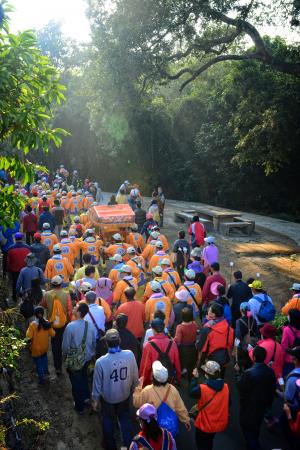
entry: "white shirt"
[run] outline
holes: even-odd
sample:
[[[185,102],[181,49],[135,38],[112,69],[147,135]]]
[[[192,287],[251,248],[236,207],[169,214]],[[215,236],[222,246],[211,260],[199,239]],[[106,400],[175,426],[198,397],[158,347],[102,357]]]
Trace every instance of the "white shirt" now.
[[[94,303],[94,304],[89,305],[90,312],[94,319],[97,325],[100,330],[105,331],[105,316],[103,307],[98,305]],[[88,312],[84,318],[84,319],[93,325],[94,333],[97,340],[98,336],[99,338],[97,329],[89,313]]]

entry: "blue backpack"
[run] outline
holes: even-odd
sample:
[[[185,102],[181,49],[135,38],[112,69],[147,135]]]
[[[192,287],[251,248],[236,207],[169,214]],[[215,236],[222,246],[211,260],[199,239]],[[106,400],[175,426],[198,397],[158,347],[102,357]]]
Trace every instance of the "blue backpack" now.
[[[157,409],[157,419],[160,426],[170,432],[174,438],[175,438],[178,433],[179,429],[179,421],[177,416],[175,412],[167,405],[166,401],[169,394],[170,388],[171,390],[171,385],[169,385],[169,386],[164,399],[160,405]]]
[[[272,303],[268,298],[268,297],[264,292],[264,299],[259,298],[261,297],[256,296],[252,297],[255,299],[261,304],[258,312],[257,317],[260,322],[264,323],[272,321],[275,317],[276,311]]]

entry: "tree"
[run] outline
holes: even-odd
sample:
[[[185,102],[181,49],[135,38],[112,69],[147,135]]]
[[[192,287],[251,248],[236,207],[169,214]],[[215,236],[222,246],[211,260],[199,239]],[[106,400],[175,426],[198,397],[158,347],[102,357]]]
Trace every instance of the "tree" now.
[[[295,26],[296,21],[298,0],[287,4],[282,0],[274,0],[266,2],[262,0],[188,0],[119,0],[111,1],[109,10],[105,0],[90,1],[90,17],[95,36],[100,32],[111,42],[111,51],[127,55],[127,59],[138,61],[140,68],[140,81],[144,88],[148,82],[158,79],[165,81],[182,78],[181,90],[212,66],[223,61],[257,60],[279,72],[300,76],[300,61],[291,61],[288,53],[285,59],[276,58],[256,27],[260,24],[268,24],[277,22],[286,23],[287,18]],[[246,38],[252,40],[252,48],[248,49],[244,44]],[[122,67],[115,61],[115,72],[121,71]]]
[[[62,136],[68,134],[64,129],[51,127],[55,112],[55,107],[65,100],[64,93],[65,88],[60,82],[60,76],[47,57],[42,55],[37,46],[36,36],[33,32],[27,31],[17,34],[10,34],[7,18],[0,28],[0,147],[1,151],[0,168],[6,171],[7,175],[15,181],[19,181],[24,185],[33,180],[34,174],[38,167],[30,162],[27,158],[28,153],[40,151],[47,153],[52,146],[60,147],[62,140]],[[1,209],[0,214],[0,224],[6,227],[13,222],[24,205],[22,198],[13,194],[13,185],[1,189],[0,196]],[[5,8],[7,2],[2,2]]]

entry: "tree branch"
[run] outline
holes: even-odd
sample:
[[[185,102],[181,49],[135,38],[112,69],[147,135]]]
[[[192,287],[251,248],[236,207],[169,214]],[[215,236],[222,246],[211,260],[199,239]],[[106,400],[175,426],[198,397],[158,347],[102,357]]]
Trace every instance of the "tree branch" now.
[[[196,79],[199,75],[205,71],[210,67],[215,64],[222,61],[226,61],[230,60],[235,61],[253,59],[257,59],[259,54],[255,53],[248,53],[250,54],[238,55],[222,55],[212,59],[193,72],[192,76],[185,81],[181,86],[180,88],[180,92],[182,92],[185,87],[190,83]]]

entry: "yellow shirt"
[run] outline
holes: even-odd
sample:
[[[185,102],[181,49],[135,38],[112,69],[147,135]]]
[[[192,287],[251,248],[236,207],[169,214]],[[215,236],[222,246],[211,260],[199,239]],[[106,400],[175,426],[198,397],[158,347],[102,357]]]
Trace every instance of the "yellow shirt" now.
[[[75,274],[74,279],[76,281],[81,279],[85,277],[85,270],[88,265],[84,265],[84,266],[78,269]],[[100,278],[98,270],[98,269],[95,265],[95,274],[94,278],[98,280]]]

